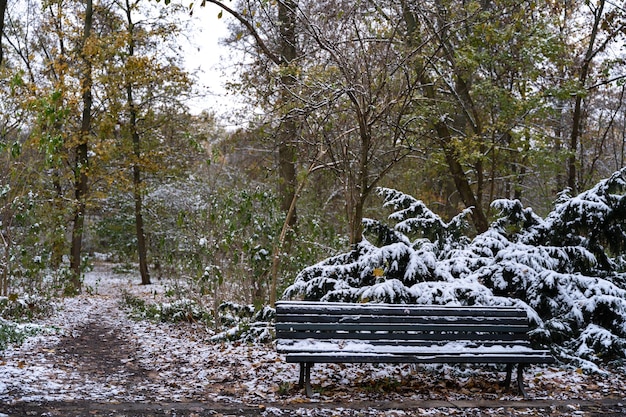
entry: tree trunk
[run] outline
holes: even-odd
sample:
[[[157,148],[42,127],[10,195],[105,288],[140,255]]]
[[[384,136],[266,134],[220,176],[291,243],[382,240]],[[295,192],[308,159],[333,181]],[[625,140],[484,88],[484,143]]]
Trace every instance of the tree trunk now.
[[[133,166],[134,197],[135,203],[135,218],[136,226],[137,246],[139,261],[141,280],[141,285],[147,285],[151,284],[147,259],[147,246],[145,236],[143,218],[141,180],[140,169],[138,165]]]
[[[9,272],[11,260],[11,247],[12,243],[11,230],[11,222],[9,219],[9,224],[3,224],[4,230],[0,230],[0,240],[2,241],[3,251],[1,262],[0,285],[0,296],[9,296]],[[9,218],[7,215],[7,219]]]
[[[88,190],[88,179],[87,175],[88,165],[88,139],[91,129],[91,113],[93,101],[92,91],[92,66],[85,52],[88,40],[91,35],[92,27],[93,4],[92,0],[86,0],[86,7],[81,54],[83,69],[81,84],[83,108],[81,126],[78,139],[78,143],[75,148],[74,177],[74,195],[75,201],[70,260],[70,268],[72,275],[70,284],[72,288],[68,289],[72,292],[81,292],[81,261],[86,205],[86,197]]]
[[[466,207],[472,207],[472,220],[475,228],[478,233],[483,233],[488,229],[489,225],[486,215],[479,201],[471,187],[470,182],[462,166],[457,150],[449,143],[452,137],[450,130],[444,122],[440,122],[435,125],[435,130],[445,157],[448,168],[451,174],[456,188],[463,202]],[[435,101],[435,93],[432,82],[424,76],[423,83],[426,97]]]
[[[136,124],[137,117],[132,94],[132,87],[129,83],[127,87],[128,102],[129,108],[130,127],[132,131],[133,153],[136,160],[132,167],[133,173],[133,188],[135,216],[137,247],[141,280],[141,285],[147,285],[151,284],[147,259],[147,248],[144,229],[143,214],[143,205],[142,194],[140,161],[141,154],[140,139]]]
[[[463,202],[466,207],[473,207],[472,214],[472,219],[475,228],[478,233],[482,233],[486,231],[489,226],[487,218],[472,189],[468,179],[458,158],[457,151],[450,146],[448,142],[450,138],[450,133],[448,127],[442,123],[438,123],[436,129],[445,157],[449,170],[452,175],[456,188],[460,195]]]
[[[579,140],[581,133],[582,122],[583,90],[585,90],[593,58],[599,51],[595,50],[595,43],[602,20],[603,11],[605,4],[605,0],[600,0],[597,5],[593,13],[594,17],[593,25],[584,59],[580,71],[578,82],[578,91],[575,99],[575,103],[572,118],[572,127],[569,146],[570,155],[568,159],[567,185],[572,190],[572,194],[577,194],[577,152]]]
[[[4,33],[4,18],[6,10],[7,2],[7,0],[0,0],[0,65],[2,65],[3,59],[3,55],[2,40]]]
[[[289,113],[291,97],[291,90],[296,82],[295,74],[288,68],[297,57],[296,42],[296,2],[292,0],[278,1],[278,19],[280,31],[280,65],[284,67],[281,78],[281,89],[280,93],[281,101],[286,111],[279,135],[278,159],[279,169],[279,191],[281,203],[281,210],[286,214],[292,211],[289,220],[289,226],[293,227],[297,222],[297,212],[296,207],[291,207],[294,199],[297,184],[296,171],[296,163],[297,157],[295,143],[298,132],[297,123]]]
[[[137,110],[134,102],[132,81],[128,80],[126,86],[127,99],[130,133],[131,131],[134,160],[132,168],[133,174],[133,188],[137,247],[141,280],[141,285],[147,285],[151,284],[149,273],[147,258],[147,248],[144,229],[143,214],[143,209],[140,159],[141,161],[141,141],[137,125]],[[128,57],[134,57],[134,24],[132,18],[132,9],[128,0],[126,2],[126,11],[129,36]]]
[[[350,99],[354,108],[359,127],[360,152],[359,153],[358,169],[355,179],[347,182],[351,188],[348,192],[349,207],[348,218],[350,228],[349,232],[351,245],[357,245],[363,238],[363,214],[365,201],[371,188],[369,184],[370,162],[370,152],[372,144],[372,134],[368,119],[366,106],[362,104],[353,94],[349,94]],[[345,160],[349,162],[349,156],[345,155]]]

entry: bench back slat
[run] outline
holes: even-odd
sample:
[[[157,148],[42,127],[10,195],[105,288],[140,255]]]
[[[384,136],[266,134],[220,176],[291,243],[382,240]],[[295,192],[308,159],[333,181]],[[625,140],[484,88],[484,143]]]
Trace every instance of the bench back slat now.
[[[474,306],[452,307],[444,306],[388,304],[367,304],[331,303],[281,301],[276,304],[276,314],[291,314],[300,315],[304,314],[325,315],[338,315],[361,314],[379,315],[386,316],[392,315],[415,316],[452,316],[457,317],[468,316],[477,317],[481,316],[494,317],[516,317],[525,316],[525,311],[512,307],[494,307]]]
[[[526,315],[505,317],[481,316],[477,317],[465,316],[456,317],[448,315],[427,315],[417,316],[395,315],[373,315],[369,314],[361,315],[338,315],[334,314],[330,315],[298,314],[284,314],[282,313],[277,315],[277,321],[287,323],[353,323],[363,324],[386,323],[399,323],[426,324],[452,324],[456,325],[473,324],[480,322],[485,324],[512,325],[527,325],[528,321]]]

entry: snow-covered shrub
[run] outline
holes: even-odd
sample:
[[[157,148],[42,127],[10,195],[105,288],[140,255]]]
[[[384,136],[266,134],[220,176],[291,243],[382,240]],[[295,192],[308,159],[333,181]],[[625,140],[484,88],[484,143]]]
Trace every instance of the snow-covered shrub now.
[[[48,298],[37,295],[26,295],[18,297],[17,295],[13,294],[6,297],[0,295],[0,351],[4,350],[11,345],[20,345],[27,338],[31,336],[53,330],[52,329],[28,322],[36,318],[45,316],[51,313],[54,307]]]
[[[139,320],[146,319],[161,322],[202,322],[208,324],[212,321],[212,314],[195,300],[187,298],[178,299],[170,302],[148,302],[144,299],[136,296],[127,292],[123,292],[121,304],[128,312],[131,317]]]
[[[623,252],[626,247],[626,168],[574,198],[562,193],[553,210],[544,220],[518,201],[496,200],[492,206],[501,213],[488,230],[470,240],[464,233],[466,211],[447,224],[419,201],[394,190],[380,189],[385,205],[395,211],[389,216],[392,226],[370,219],[364,220],[367,236],[349,252],[332,257],[301,271],[293,284],[285,292],[284,297],[310,300],[464,305],[515,305],[525,308],[536,328],[531,335],[535,341],[550,345],[560,358],[583,362],[626,358],[626,293]]]
[[[456,279],[449,269],[441,267],[447,255],[461,251],[470,241],[463,233],[467,228],[466,217],[470,211],[465,211],[446,224],[422,202],[395,190],[380,188],[379,193],[383,198],[385,207],[391,207],[395,211],[388,217],[395,222],[394,228],[373,219],[364,219],[366,235],[375,239],[376,245],[365,238],[349,252],[335,256],[300,271],[295,281],[285,292],[285,297],[301,297],[307,300],[404,303],[449,304],[467,304],[494,297],[489,289],[477,282]],[[513,301],[497,300],[510,305]]]
[[[212,342],[231,341],[236,340],[249,343],[264,343],[272,341],[274,337],[274,327],[275,309],[267,306],[257,310],[253,305],[243,305],[230,302],[227,302],[220,305],[218,311],[219,316],[218,320],[223,330],[211,338]]]

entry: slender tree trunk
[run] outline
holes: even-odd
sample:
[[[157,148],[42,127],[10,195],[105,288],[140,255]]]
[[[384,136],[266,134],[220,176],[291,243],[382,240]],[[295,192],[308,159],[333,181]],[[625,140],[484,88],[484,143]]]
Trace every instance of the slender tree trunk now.
[[[3,62],[3,55],[2,40],[4,33],[4,20],[6,9],[7,4],[7,0],[0,0],[0,66]]]
[[[350,94],[351,101],[356,112],[356,116],[359,126],[359,133],[360,147],[358,169],[356,176],[353,181],[349,181],[349,185],[352,189],[348,190],[348,198],[350,202],[348,216],[350,244],[355,245],[359,243],[363,238],[363,215],[365,202],[370,190],[369,182],[370,154],[372,143],[372,135],[371,128],[368,123],[368,118],[366,106],[361,104],[360,102],[354,95]],[[348,155],[346,155],[344,160],[349,161]]]
[[[452,136],[449,127],[443,122],[436,123],[435,130],[437,135],[456,188],[463,202],[466,207],[472,207],[472,220],[475,228],[478,233],[483,233],[488,229],[489,225],[486,215],[476,195],[472,189],[470,182],[462,166],[458,152],[450,143]],[[426,97],[432,100],[436,99],[435,93],[432,82],[424,75],[422,82],[423,83]]]
[[[147,246],[145,237],[143,215],[143,206],[141,176],[141,169],[139,163],[141,156],[140,137],[138,133],[136,124],[137,120],[136,109],[133,101],[132,86],[127,85],[127,90],[129,110],[130,126],[132,130],[133,154],[134,152],[135,162],[132,167],[133,173],[133,188],[135,216],[137,247],[141,280],[141,285],[147,285],[151,284],[147,259]]]
[[[134,197],[135,207],[136,237],[137,236],[138,251],[141,281],[142,285],[147,285],[151,284],[147,259],[147,246],[145,237],[143,217],[143,208],[141,180],[140,166],[136,165],[133,168]]]
[[[2,270],[0,274],[0,296],[8,296],[9,292],[9,276],[8,272],[10,268],[11,256],[11,251],[12,239],[10,233],[10,224],[3,224],[6,230],[0,230],[0,240],[2,241],[3,253],[1,261],[1,266]]]
[[[568,177],[567,184],[574,195],[577,191],[577,166],[578,162],[576,156],[581,133],[582,121],[583,94],[580,90],[576,95],[572,119],[572,127],[569,146],[570,155],[568,159]],[[603,11],[605,4],[605,0],[600,0],[594,10],[594,20],[593,25],[584,59],[580,71],[578,83],[578,88],[583,91],[586,87],[587,81],[591,67],[591,63],[594,57],[598,52],[595,48],[595,44],[602,20]]]
[[[137,126],[137,110],[134,102],[132,82],[129,80],[126,85],[128,112],[130,129],[132,138],[133,152],[135,161],[132,168],[133,174],[133,189],[135,213],[136,234],[141,280],[141,285],[147,285],[151,284],[147,259],[147,248],[145,236],[143,217],[143,208],[140,159],[141,161],[141,141]],[[128,0],[126,2],[126,10],[129,36],[128,57],[134,57],[134,24],[132,18],[132,9]]]
[[[296,201],[294,197],[297,184],[296,173],[296,164],[297,156],[295,143],[298,133],[296,120],[289,114],[291,98],[291,90],[296,82],[294,71],[289,68],[297,57],[296,40],[296,2],[292,0],[278,1],[278,17],[280,32],[280,52],[281,64],[284,68],[281,78],[281,89],[280,93],[281,101],[286,110],[286,114],[279,133],[278,157],[279,169],[279,191],[281,203],[281,210],[286,214],[290,212],[289,221],[289,226],[293,227],[297,222],[297,212],[296,207],[292,207],[292,202]]]
[[[70,260],[70,267],[72,275],[71,282],[71,292],[81,292],[81,266],[82,244],[84,229],[86,205],[86,197],[88,190],[88,139],[91,129],[91,113],[93,101],[92,92],[92,66],[89,59],[86,55],[86,48],[92,29],[93,0],[86,0],[86,7],[81,55],[82,59],[83,71],[81,83],[83,108],[81,126],[79,134],[78,143],[75,148],[74,183],[75,202],[73,224]]]

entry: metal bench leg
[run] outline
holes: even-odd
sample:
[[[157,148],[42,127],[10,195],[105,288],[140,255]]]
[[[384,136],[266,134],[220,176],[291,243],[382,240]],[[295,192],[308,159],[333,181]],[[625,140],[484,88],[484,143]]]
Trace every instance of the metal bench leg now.
[[[312,397],[312,389],[310,379],[311,368],[313,367],[313,363],[306,362],[302,362],[300,365],[300,374],[299,378],[298,387],[300,389],[304,388],[307,397]]]
[[[299,381],[297,387],[298,388],[300,389],[304,387],[304,380],[305,370],[304,372],[305,364],[303,363],[298,364],[300,365]]]
[[[311,368],[312,368],[314,364],[312,363],[305,363],[305,376],[304,374],[305,379],[304,383],[305,387],[305,391],[306,395],[308,398],[312,397],[312,389],[310,379]]]
[[[503,380],[503,385],[507,390],[510,386],[510,383],[511,381],[513,364],[511,363],[507,363],[506,370],[506,377],[504,381]]]
[[[517,381],[519,392],[523,395],[524,399],[527,399],[528,397],[524,387],[523,376],[524,364],[519,363],[517,369]]]

